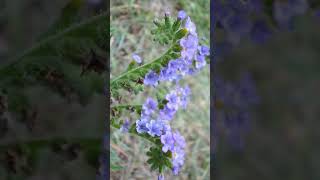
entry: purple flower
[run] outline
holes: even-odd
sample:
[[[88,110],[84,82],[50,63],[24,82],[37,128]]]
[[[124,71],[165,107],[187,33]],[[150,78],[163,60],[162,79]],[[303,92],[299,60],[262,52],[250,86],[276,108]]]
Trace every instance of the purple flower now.
[[[161,139],[161,143],[163,144],[162,150],[163,152],[167,152],[168,150],[173,151],[174,149],[174,141],[175,143],[172,133],[169,131],[168,131],[163,135],[162,135],[160,139]]]
[[[142,107],[143,111],[143,114],[148,116],[150,115],[158,109],[158,105],[157,101],[156,101],[153,99],[149,97],[145,102]]]
[[[185,88],[178,87],[177,90],[176,90],[180,98],[180,105],[183,106],[181,107],[185,109],[187,105],[189,96],[191,93],[190,88],[187,86],[183,87]]]
[[[186,24],[185,22],[185,27],[188,31],[188,33],[194,36],[197,36],[196,29],[196,28],[195,24],[191,21],[190,17],[187,17]]]
[[[132,57],[138,64],[142,63],[141,57],[135,53],[132,55]]]
[[[175,141],[176,145],[177,145],[181,148],[184,148],[186,144],[185,141],[184,137],[182,136],[181,135],[177,130],[174,134],[173,132],[173,137]]]
[[[206,46],[202,45],[203,46],[198,46],[198,50],[200,55],[209,56],[210,54],[210,48]]]
[[[199,69],[203,68],[206,64],[205,56],[203,55],[197,54],[199,55],[196,55],[195,61],[196,59],[196,64],[195,64],[197,69]]]
[[[156,86],[158,83],[159,78],[158,76],[154,71],[150,70],[149,73],[146,74],[144,79],[144,83],[145,85]]]
[[[178,175],[179,172],[184,163],[184,157],[185,155],[184,150],[179,147],[175,146],[173,151],[172,152],[172,167],[173,165],[172,170],[174,175]]]
[[[146,125],[147,125],[148,121],[147,119],[139,119],[141,120],[137,120],[136,123],[136,129],[138,133],[143,133],[148,132],[149,129],[148,129]]]
[[[124,133],[128,132],[130,125],[130,123],[128,119],[127,118],[120,128],[120,131]]]
[[[156,134],[156,136],[161,136],[163,127],[162,123],[158,120],[157,121],[153,120],[150,121],[150,122],[146,124],[146,126],[148,129],[148,134],[152,136],[153,138]]]
[[[161,69],[160,72],[159,80],[162,81],[172,81],[176,79],[177,77],[176,71],[174,71],[174,70],[167,67],[165,67]]]
[[[159,115],[162,119],[163,120],[168,120],[168,121],[172,120],[176,112],[176,109],[170,109],[167,105],[162,109],[160,110]]]
[[[193,59],[197,51],[198,45],[198,37],[190,34],[187,37],[183,38],[180,40],[180,44],[182,48],[181,55],[181,56],[189,65],[193,62],[191,60]]]
[[[178,13],[178,17],[177,15],[178,19],[182,20],[186,18],[187,16],[186,12],[182,10],[181,9]]]
[[[175,92],[174,91],[166,95],[166,100],[168,101],[166,105],[167,105],[168,108],[177,110],[179,106],[179,98]]]

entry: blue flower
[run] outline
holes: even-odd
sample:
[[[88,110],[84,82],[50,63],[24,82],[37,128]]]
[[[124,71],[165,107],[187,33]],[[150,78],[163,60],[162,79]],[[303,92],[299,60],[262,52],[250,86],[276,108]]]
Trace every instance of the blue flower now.
[[[160,78],[159,76],[160,81],[169,81],[178,80],[180,79],[179,75],[178,75],[176,70],[172,68],[166,67],[165,67],[161,69],[160,72]]]
[[[168,101],[166,105],[169,109],[173,109],[177,110],[179,106],[179,98],[176,93],[176,92],[173,91],[166,95],[166,100]]]
[[[158,108],[158,104],[157,101],[156,101],[153,99],[149,97],[148,97],[146,101],[145,102],[142,107],[143,111],[143,115],[149,116],[150,115],[155,112]]]
[[[196,64],[195,64],[197,69],[199,69],[203,68],[206,64],[205,56],[203,55],[197,54],[199,55],[196,55],[195,61],[196,59]]]
[[[173,151],[172,152],[172,170],[174,175],[178,175],[179,172],[184,163],[184,160],[185,154],[183,149],[177,146],[175,146]]]
[[[187,86],[183,87],[185,88],[177,87],[176,91],[179,96],[180,100],[180,104],[184,110],[186,107],[188,102],[189,96],[191,93],[190,88]]]
[[[130,125],[130,123],[128,119],[127,118],[120,128],[120,131],[124,133],[128,132]]]
[[[198,50],[200,55],[209,56],[210,54],[210,48],[206,46],[202,45],[203,46],[198,46]]]
[[[144,79],[144,83],[145,85],[154,86],[158,85],[159,76],[158,78],[158,76],[154,71],[150,70],[149,73],[146,74]]]
[[[161,136],[163,128],[163,126],[161,122],[159,120],[155,121],[156,120],[151,120],[150,122],[146,124],[146,126],[148,129],[148,134],[152,136],[153,138],[156,134],[156,136]]]
[[[162,150],[163,152],[167,152],[168,150],[173,151],[174,149],[174,141],[175,143],[172,133],[169,131],[168,131],[163,135],[162,135],[160,139],[161,139],[161,143],[163,144]]]
[[[188,31],[188,33],[194,36],[197,36],[196,29],[196,27],[194,23],[192,22],[190,17],[187,17],[187,19],[185,23],[185,27]]]
[[[143,133],[148,132],[149,129],[148,129],[146,125],[147,125],[148,121],[147,119],[139,119],[141,120],[137,120],[136,123],[136,129],[138,133]]]
[[[177,110],[176,109],[172,109],[170,108],[166,105],[163,109],[160,110],[159,115],[160,116],[162,120],[168,120],[168,121],[172,120]]]
[[[142,63],[142,60],[140,56],[135,53],[132,55],[132,57],[138,64]]]
[[[197,51],[198,45],[198,37],[190,34],[180,40],[180,46],[182,47],[181,56],[185,61],[188,65],[192,64],[192,60],[194,57]]]
[[[178,17],[177,15],[178,19],[182,20],[186,18],[187,16],[186,12],[182,10],[181,9],[178,13]]]
[[[177,130],[174,134],[173,132],[173,137],[177,146],[181,148],[184,148],[186,144],[184,137],[182,136],[181,135]]]

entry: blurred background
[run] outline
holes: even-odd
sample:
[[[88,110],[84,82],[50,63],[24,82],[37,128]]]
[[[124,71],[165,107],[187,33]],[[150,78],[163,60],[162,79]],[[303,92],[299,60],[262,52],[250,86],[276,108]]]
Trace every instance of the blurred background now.
[[[319,166],[319,147],[317,143],[319,132],[317,127],[320,113],[318,92],[319,88],[320,46],[319,2],[299,0],[278,1],[250,1],[228,4],[228,1],[216,1],[217,6],[213,13],[216,17],[214,37],[215,65],[214,77],[219,77],[229,84],[222,88],[221,83],[217,82],[215,88],[216,94],[223,95],[239,95],[247,98],[252,97],[252,91],[239,93],[237,88],[232,89],[233,85],[237,84],[243,72],[249,73],[253,81],[250,85],[246,84],[247,89],[255,89],[255,95],[259,98],[259,103],[249,105],[243,100],[233,99],[231,103],[220,96],[215,98],[216,129],[218,133],[216,151],[216,179],[231,180],[264,179],[299,180],[306,179],[315,180],[320,179]],[[243,111],[243,106],[248,107],[244,110],[250,115],[243,118],[238,116],[231,121],[227,114],[234,111],[227,108],[233,108],[236,103],[240,103],[237,110]],[[230,94],[218,92],[222,89],[231,90]],[[234,15],[242,18],[238,19],[231,17]]]
[[[111,38],[110,43],[111,49],[110,54],[111,74],[111,78],[115,77],[123,72],[132,60],[132,54],[136,53],[141,56],[145,63],[159,57],[167,48],[160,45],[152,41],[153,38],[150,32],[153,27],[153,19],[163,17],[165,12],[169,11],[174,18],[178,11],[182,9],[189,15],[196,25],[199,37],[203,39],[204,44],[209,45],[209,18],[210,2],[206,0],[192,1],[177,0],[173,1],[165,0],[154,1],[132,0],[115,0],[110,3],[111,9],[110,26],[111,32]],[[171,172],[165,171],[165,179],[194,179],[199,180],[210,179],[210,163],[209,158],[210,154],[209,143],[210,145],[209,130],[209,111],[210,98],[209,65],[199,73],[193,77],[187,77],[185,83],[189,85],[192,92],[190,102],[186,110],[180,110],[172,122],[172,127],[179,130],[185,138],[187,143],[185,163],[179,176],[173,176]],[[123,180],[132,179],[156,179],[158,173],[150,171],[150,167],[146,162],[147,160],[146,151],[150,144],[143,139],[128,134],[124,134],[115,129],[111,129],[111,179]],[[147,95],[152,95],[153,91],[150,89],[138,96],[128,94],[124,94],[125,100],[142,103]],[[128,116],[131,124],[137,120]]]
[[[64,180],[95,179],[98,173],[99,165],[98,160],[102,150],[103,135],[106,130],[104,125],[105,119],[105,96],[103,91],[106,77],[104,63],[106,63],[107,53],[106,45],[108,41],[108,15],[98,23],[105,26],[106,36],[99,36],[102,32],[95,28],[101,27],[91,22],[100,20],[107,8],[106,1],[80,0],[58,0],[54,1],[32,0],[1,0],[0,5],[0,180],[20,180],[55,179]],[[87,65],[93,62],[93,54],[99,54],[102,72],[95,72]]]

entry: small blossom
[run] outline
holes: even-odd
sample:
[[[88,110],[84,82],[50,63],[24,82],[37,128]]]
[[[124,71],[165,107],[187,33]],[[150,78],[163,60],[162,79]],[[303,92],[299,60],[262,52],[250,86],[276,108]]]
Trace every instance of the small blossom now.
[[[186,12],[182,10],[181,9],[178,13],[178,19],[182,20],[186,18],[187,16]]]
[[[197,51],[198,43],[198,37],[190,34],[186,37],[181,39],[180,42],[181,48],[182,46],[181,56],[185,61],[186,63],[191,64],[194,57]]]
[[[172,170],[174,175],[178,175],[179,172],[184,163],[184,160],[185,154],[183,149],[177,146],[175,146],[173,151],[172,152],[172,167],[173,165]]]
[[[150,121],[150,122],[146,124],[146,126],[148,129],[148,134],[152,136],[153,138],[156,134],[156,136],[161,136],[163,127],[162,123],[158,120],[157,121],[153,120]]]
[[[203,55],[198,54],[197,56],[196,54],[196,64],[195,64],[197,69],[199,69],[203,68],[206,64],[205,56]]]
[[[158,105],[157,101],[156,101],[153,99],[149,97],[145,102],[142,107],[143,111],[143,115],[148,115],[146,116],[150,115],[158,109]]]
[[[168,120],[168,121],[172,120],[176,112],[176,109],[172,109],[170,108],[166,105],[163,109],[161,109],[159,113],[160,117],[164,120]]]
[[[168,81],[179,80],[179,77],[175,69],[169,68],[170,67],[165,67],[160,70],[160,75],[159,80],[162,81]]]
[[[175,92],[174,91],[166,95],[166,99],[168,102],[167,101],[167,106],[168,108],[177,110],[179,105],[179,98]]]
[[[174,149],[174,141],[175,143],[172,133],[169,131],[168,131],[163,135],[162,135],[160,139],[161,139],[161,143],[163,144],[162,150],[163,152],[167,152],[168,150],[173,151]]]
[[[159,78],[157,74],[153,71],[151,70],[150,72],[145,75],[144,82],[145,85],[154,86],[158,85],[158,82]]]
[[[210,48],[206,46],[202,45],[203,46],[198,46],[198,50],[200,55],[209,56],[210,54]]]
[[[184,148],[186,143],[185,144],[185,140],[183,136],[181,136],[181,135],[177,130],[174,134],[173,132],[173,137],[175,141],[176,145],[177,145],[181,148]]]
[[[186,24],[185,22],[185,27],[188,31],[188,33],[194,36],[197,36],[196,29],[196,27],[194,23],[192,22],[190,17],[187,17]]]
[[[142,60],[140,56],[135,53],[132,55],[132,57],[135,61],[136,62],[139,64],[142,63]]]
[[[149,129],[148,129],[146,125],[147,125],[148,121],[147,119],[139,119],[141,120],[137,120],[136,123],[136,129],[138,133],[143,133],[148,132]]]

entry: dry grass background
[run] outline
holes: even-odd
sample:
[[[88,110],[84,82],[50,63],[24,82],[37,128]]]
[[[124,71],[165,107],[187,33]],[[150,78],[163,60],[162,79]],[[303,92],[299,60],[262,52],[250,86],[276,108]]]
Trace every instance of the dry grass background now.
[[[158,1],[152,1],[116,0],[111,2],[111,14],[110,21],[112,37],[110,43],[111,49],[110,53],[111,61],[111,78],[123,72],[131,60],[131,56],[133,52],[137,52],[142,57],[145,62],[153,59],[159,56],[166,48],[159,45],[153,42],[150,30],[153,25],[152,19],[163,16],[165,11],[170,11],[172,15],[176,15],[178,9],[184,9],[191,17],[196,24],[199,37],[207,37],[204,41],[208,46],[209,42],[209,18],[210,14],[209,9],[209,1],[205,0],[193,1],[185,1],[181,0],[173,1],[164,0]],[[186,139],[187,143],[185,164],[179,176],[171,176],[172,172],[167,171],[166,179],[188,179],[201,180],[210,179],[210,151],[209,147],[210,141],[209,135],[210,131],[209,108],[210,99],[209,88],[210,83],[209,78],[209,65],[202,72],[193,77],[188,77],[186,82],[190,87],[192,91],[192,96],[188,108],[184,111],[181,109],[173,121],[172,127],[179,130]],[[118,155],[117,163],[123,167],[121,170],[111,172],[111,179],[123,180],[132,179],[156,179],[157,175],[155,172],[150,172],[150,168],[146,161],[146,151],[149,146],[149,144],[139,137],[134,137],[127,134],[123,134],[116,130],[111,129],[111,148],[114,153]],[[146,95],[146,93],[137,97],[129,96],[125,98],[142,103]],[[132,123],[136,119],[131,119]]]

